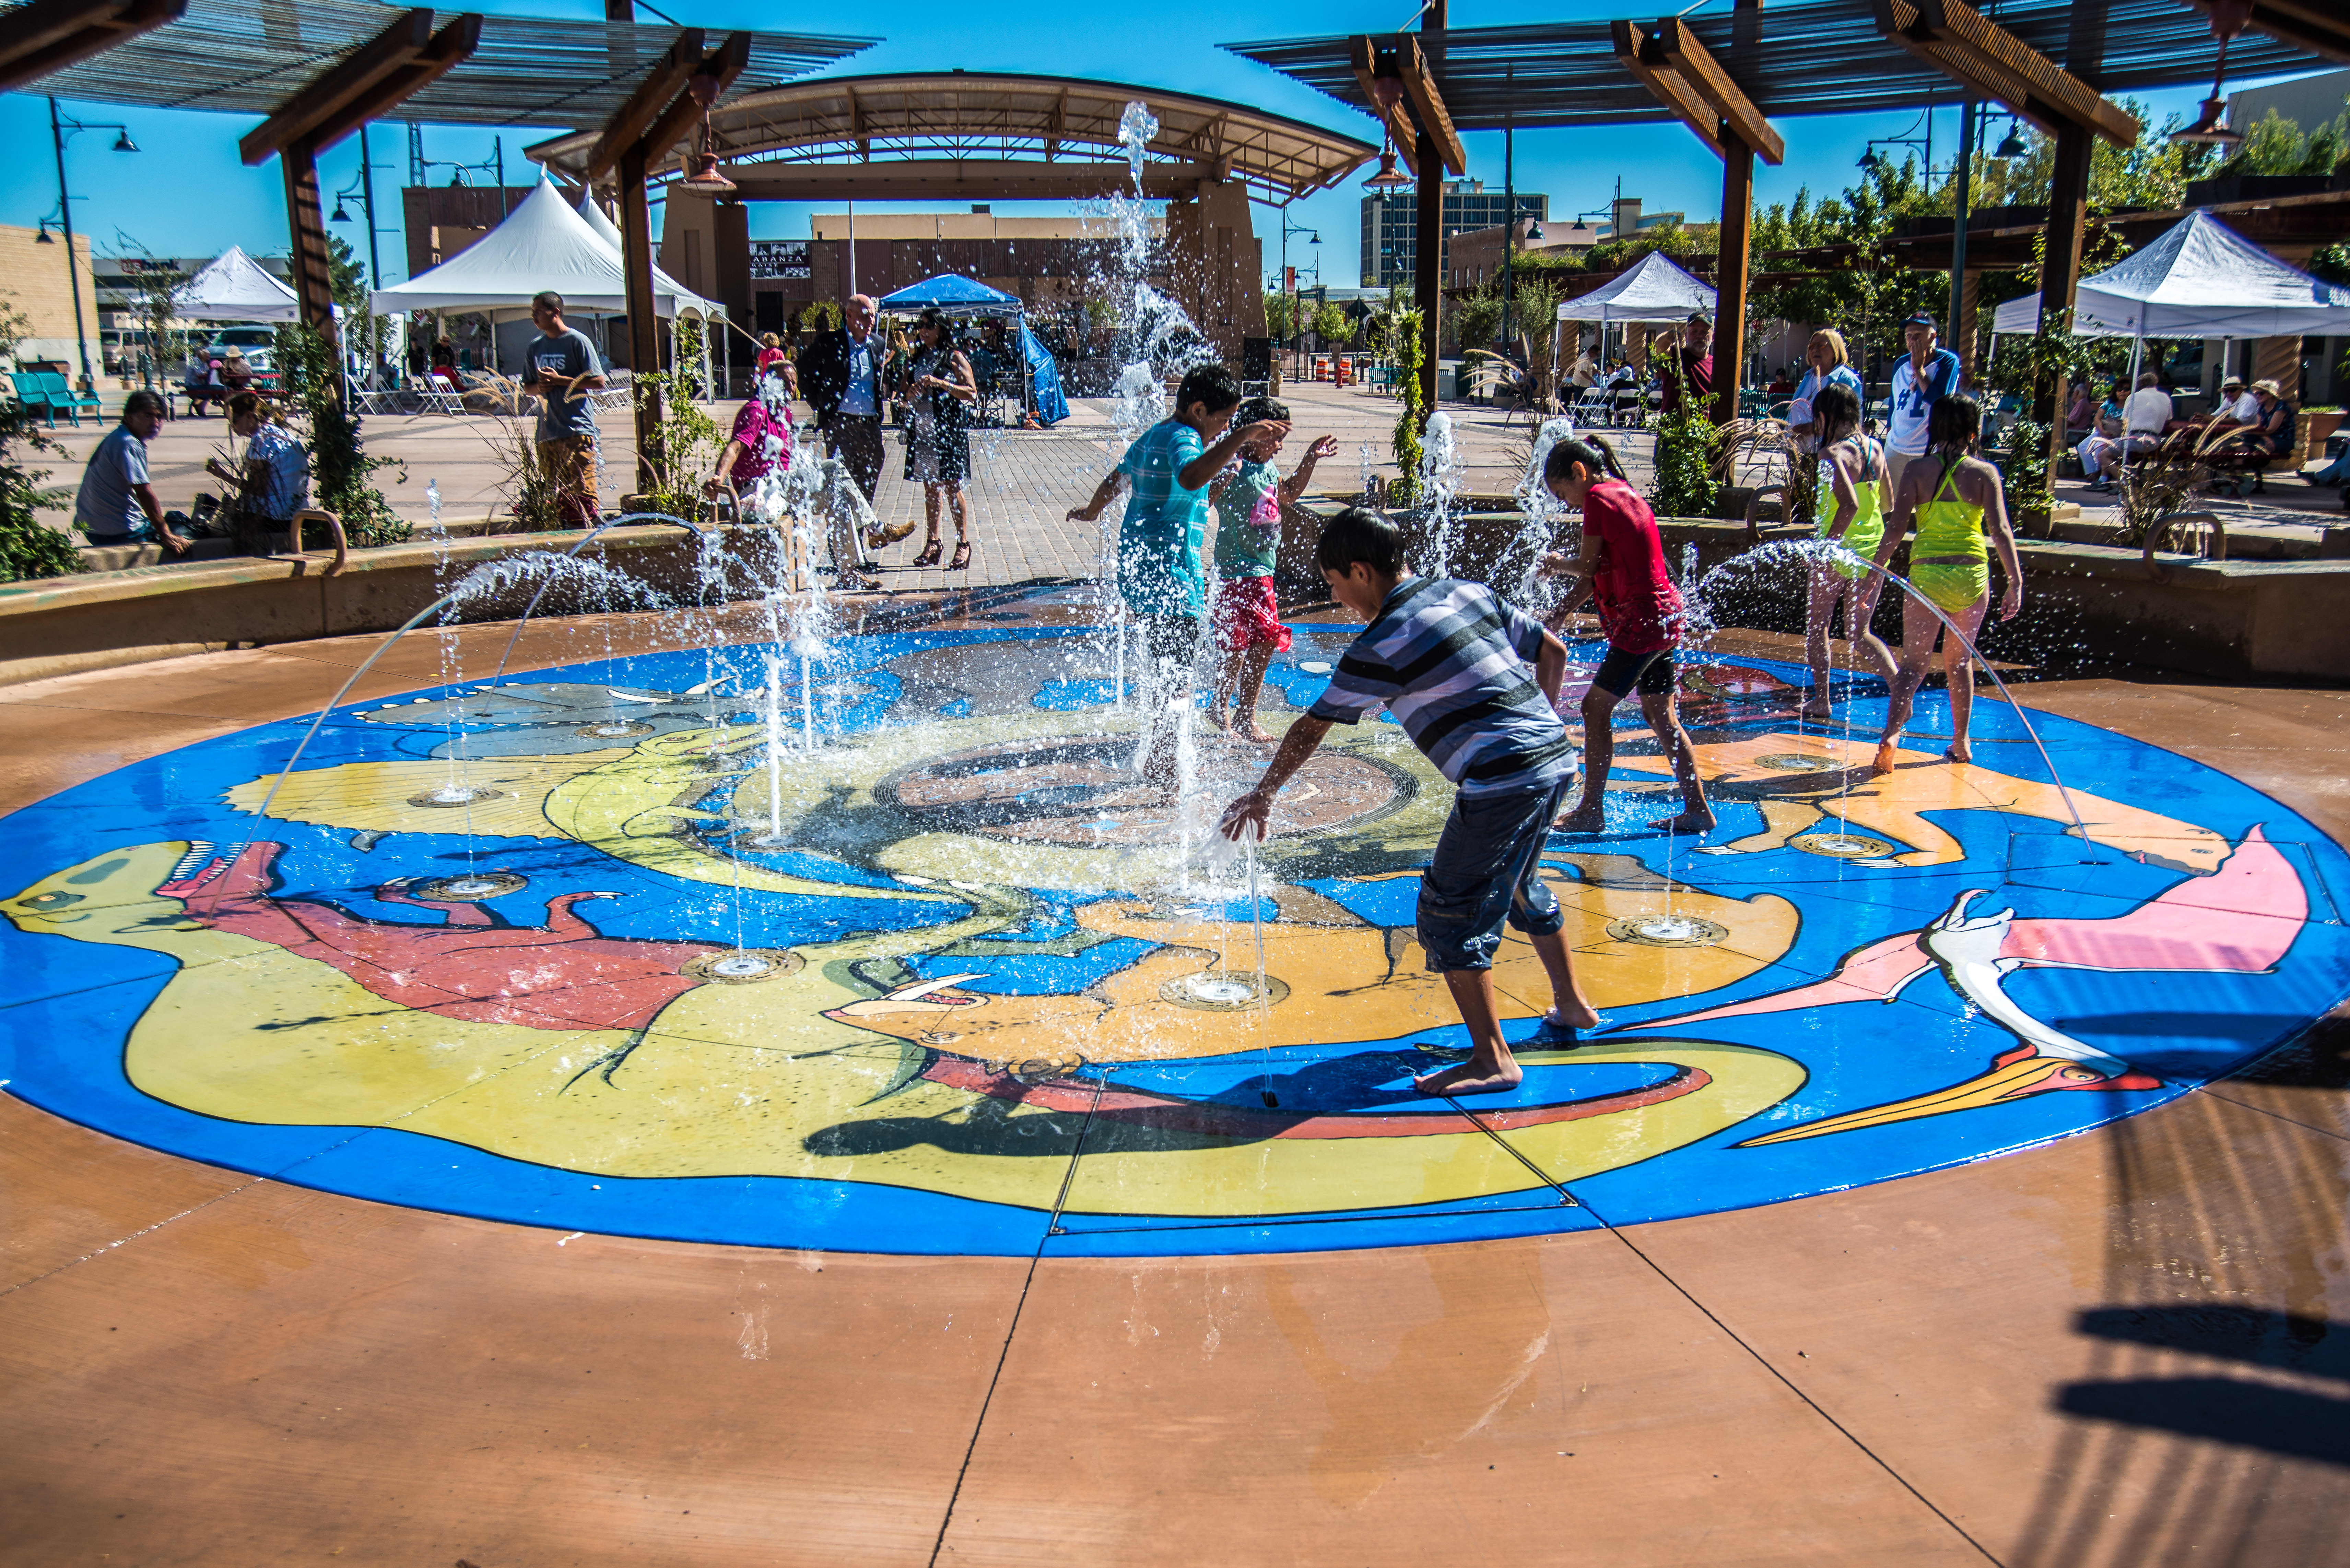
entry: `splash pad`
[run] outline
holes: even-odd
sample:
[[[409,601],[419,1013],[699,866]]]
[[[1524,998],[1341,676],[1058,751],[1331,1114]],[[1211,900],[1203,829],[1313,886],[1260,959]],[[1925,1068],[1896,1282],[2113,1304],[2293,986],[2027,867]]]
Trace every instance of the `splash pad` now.
[[[1550,1233],[1765,1205],[2013,1151],[2148,1109],[2257,1055],[2350,990],[2333,889],[2350,886],[2350,862],[2308,823],[2227,776],[2122,736],[2042,716],[2064,788],[2033,780],[2012,709],[1982,705],[1972,766],[1909,751],[1891,778],[1868,778],[1866,741],[1797,724],[1798,669],[1722,658],[1688,671],[1690,716],[1723,826],[1701,844],[1640,829],[1662,763],[1627,746],[1607,834],[1553,840],[1545,855],[1583,979],[1610,1026],[1580,1047],[1536,1041],[1540,967],[1513,937],[1496,967],[1508,1029],[1529,1070],[1513,1095],[1453,1102],[1416,1096],[1409,1077],[1461,1048],[1462,1034],[1412,935],[1412,898],[1451,794],[1389,722],[1342,737],[1279,799],[1253,903],[1237,866],[1214,864],[1205,827],[1264,753],[1203,734],[1179,790],[1148,788],[1128,765],[1143,724],[1100,630],[1047,601],[1023,628],[836,636],[801,724],[778,721],[783,642],[615,657],[376,700],[328,713],[281,783],[301,722],[271,724],[142,763],[12,815],[6,971],[18,1044],[10,1092],[66,1117],[178,1155],[379,1201],[589,1232],[871,1252],[1157,1254],[1378,1247]],[[1267,721],[1312,700],[1346,633],[1308,624],[1269,678]]]

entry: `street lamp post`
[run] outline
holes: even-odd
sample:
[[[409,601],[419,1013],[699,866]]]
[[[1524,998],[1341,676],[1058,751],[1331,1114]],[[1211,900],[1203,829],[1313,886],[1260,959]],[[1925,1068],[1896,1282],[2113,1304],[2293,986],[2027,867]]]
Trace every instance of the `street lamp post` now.
[[[1297,296],[1286,262],[1286,248],[1289,238],[1293,234],[1311,234],[1310,244],[1318,247],[1321,244],[1319,234],[1309,225],[1292,224],[1287,209],[1278,210],[1282,224],[1281,238],[1281,260],[1283,289],[1289,296],[1288,331],[1284,334],[1294,352],[1298,336]],[[1298,372],[1294,354],[1293,360],[1293,379]]]
[[[55,157],[59,192],[60,226],[64,238],[75,319],[83,393],[92,393],[96,389],[88,352],[87,334],[78,289],[78,275],[63,154],[65,144],[71,135],[86,130],[116,129],[119,133],[114,151],[127,152],[138,151],[125,125],[120,122],[80,122],[62,114],[55,96],[47,99],[52,128]]]

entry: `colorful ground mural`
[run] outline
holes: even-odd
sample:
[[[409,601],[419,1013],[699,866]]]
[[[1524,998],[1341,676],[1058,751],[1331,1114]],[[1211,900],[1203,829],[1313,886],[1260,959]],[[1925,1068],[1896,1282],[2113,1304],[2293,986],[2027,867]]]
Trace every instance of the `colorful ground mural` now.
[[[1264,753],[1202,737],[1189,797],[1152,794],[1125,767],[1138,725],[1102,642],[1083,631],[1031,628],[849,639],[802,684],[754,647],[601,661],[337,711],[261,814],[303,725],[272,724],[129,767],[6,818],[0,941],[8,1091],[68,1118],[161,1150],[366,1199],[564,1229],[830,1250],[1027,1253],[1047,1231],[1106,1255],[1414,1244],[1641,1221],[1777,1201],[2000,1154],[2150,1108],[2262,1052],[2350,992],[2349,858],[2293,813],[2223,774],[2121,735],[2042,716],[2060,791],[2012,709],[1979,704],[1974,765],[1911,750],[1887,779],[1867,777],[1877,704],[1861,691],[1828,727],[1800,722],[1796,670],[1724,658],[1686,673],[1687,706],[1723,826],[1702,843],[1645,830],[1670,780],[1627,730],[1606,835],[1553,840],[1545,857],[1586,985],[1610,1027],[1580,1048],[1529,1045],[1514,1095],[1458,1103],[1416,1097],[1409,1080],[1462,1040],[1411,933],[1414,894],[1451,794],[1389,722],[1342,732],[1281,799],[1253,905],[1240,870],[1202,857],[1208,825]],[[1513,1038],[1532,1035],[1547,994],[1531,949],[1513,939],[1496,971]],[[1294,705],[1318,691],[1345,634],[1306,626],[1271,679]],[[1929,693],[1911,742],[1925,749],[1944,711]]]

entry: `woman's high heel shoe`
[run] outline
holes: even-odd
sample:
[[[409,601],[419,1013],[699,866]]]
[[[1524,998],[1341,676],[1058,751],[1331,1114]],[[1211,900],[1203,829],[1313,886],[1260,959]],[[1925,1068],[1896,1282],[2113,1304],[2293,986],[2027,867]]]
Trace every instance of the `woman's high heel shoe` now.
[[[972,552],[971,543],[965,539],[959,541],[953,555],[948,565],[948,569],[953,571],[967,570],[970,565]]]
[[[933,534],[927,541],[921,551],[913,560],[912,566],[916,567],[936,566],[941,558],[942,546],[941,538]]]

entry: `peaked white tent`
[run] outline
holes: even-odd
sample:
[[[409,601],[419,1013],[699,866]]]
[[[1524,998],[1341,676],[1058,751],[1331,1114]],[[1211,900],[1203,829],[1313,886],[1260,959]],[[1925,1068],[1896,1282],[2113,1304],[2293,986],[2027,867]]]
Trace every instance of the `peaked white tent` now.
[[[2302,335],[2350,335],[2350,290],[2326,284],[2274,258],[2204,212],[2195,212],[2110,269],[2081,281],[2077,288],[2074,330],[2084,335],[2134,337],[2250,338]],[[2030,296],[2000,305],[1994,315],[1994,333],[2028,335],[2038,329],[2039,300]]]
[[[298,318],[298,298],[293,290],[255,262],[242,248],[233,245],[172,293],[174,314],[184,320],[291,322]]]
[[[532,296],[550,288],[562,295],[568,310],[613,316],[627,311],[625,282],[619,246],[567,202],[552,181],[543,176],[539,186],[494,230],[448,261],[408,281],[376,291],[371,297],[377,312],[527,310]],[[665,319],[682,313],[709,317],[720,308],[655,270],[656,313]]]
[[[1711,311],[1716,306],[1717,294],[1659,252],[1651,252],[1629,269],[1596,291],[1558,305],[1557,318],[1560,322],[1592,321],[1606,324],[1629,322],[1672,322],[1685,320],[1693,311]]]

